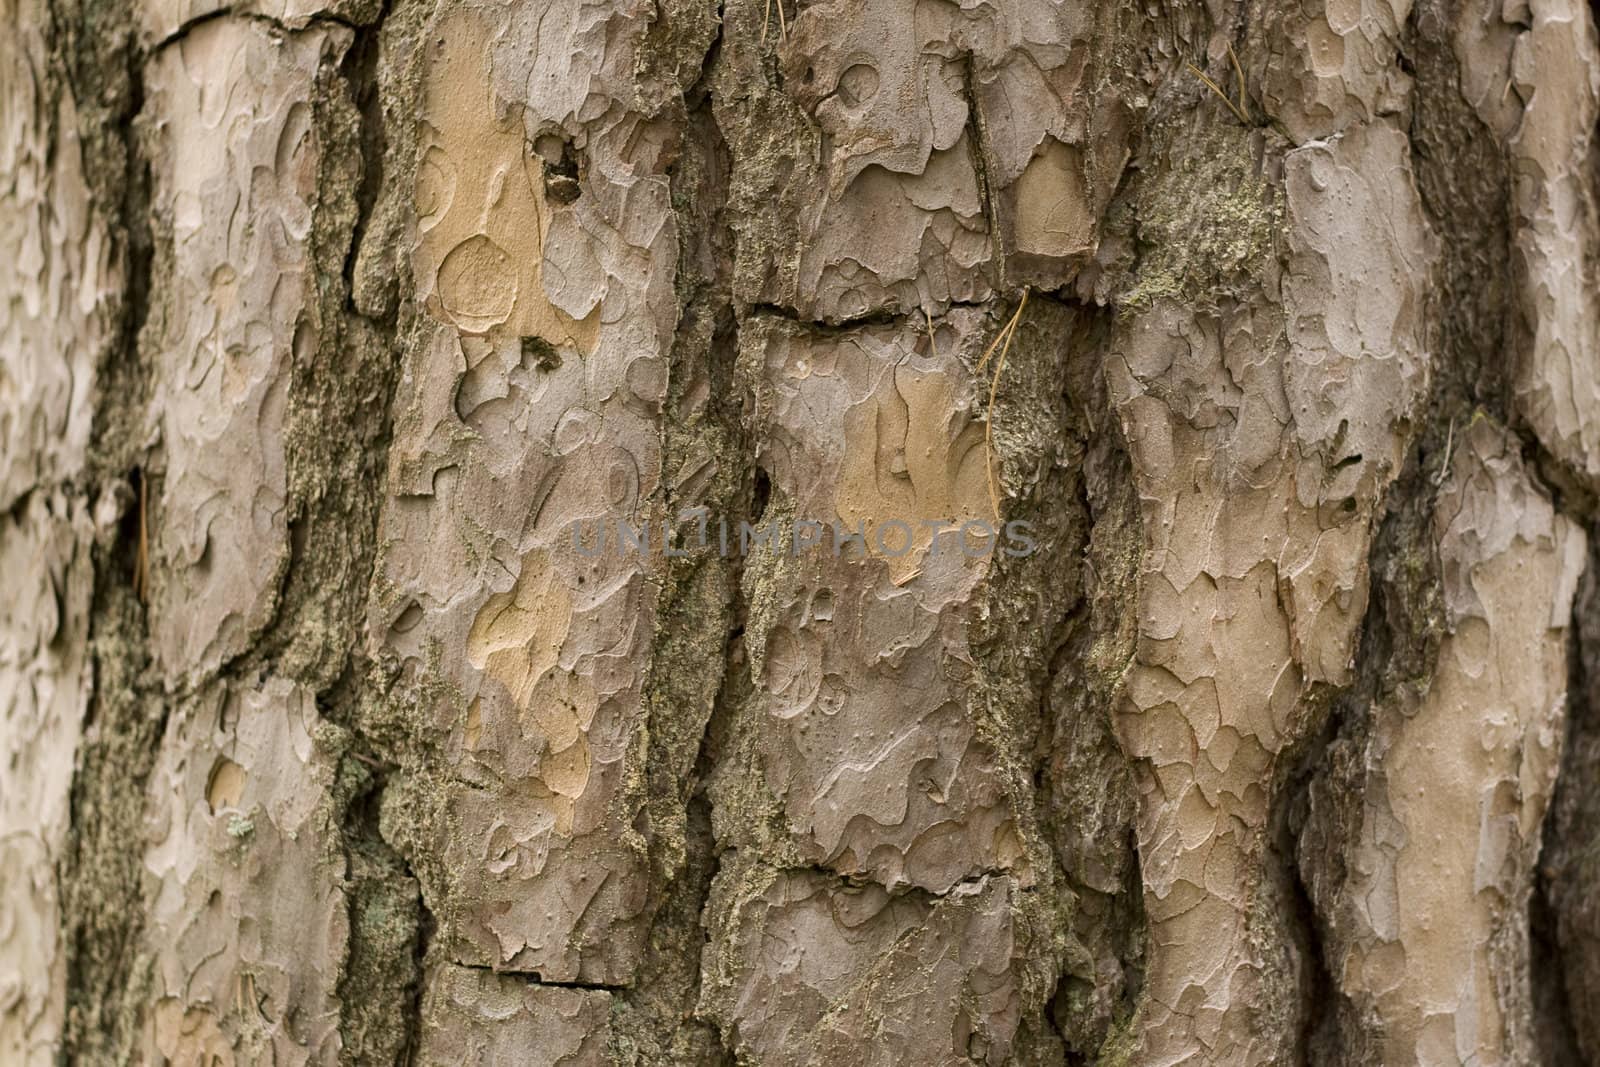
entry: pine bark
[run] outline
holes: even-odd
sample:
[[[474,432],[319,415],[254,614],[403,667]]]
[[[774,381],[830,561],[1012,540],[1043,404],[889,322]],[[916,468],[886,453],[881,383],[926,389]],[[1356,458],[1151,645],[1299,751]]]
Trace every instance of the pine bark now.
[[[1114,4],[869,0],[0,0],[0,730],[0,1062],[11,1064],[999,1065],[1572,1064],[1600,1063],[1600,548],[1588,539],[1600,505],[1600,62],[1594,13],[1577,0],[1386,0]],[[1027,551],[969,550],[973,529],[1027,531]]]

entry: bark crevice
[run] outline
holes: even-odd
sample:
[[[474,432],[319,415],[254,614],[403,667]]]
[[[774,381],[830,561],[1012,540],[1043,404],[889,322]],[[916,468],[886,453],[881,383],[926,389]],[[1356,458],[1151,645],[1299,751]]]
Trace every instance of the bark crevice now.
[[[139,944],[144,906],[140,875],[142,795],[172,711],[150,674],[148,613],[136,587],[141,564],[139,542],[141,486],[122,481],[136,470],[141,483],[150,476],[143,460],[142,405],[149,392],[149,368],[140,356],[140,338],[152,316],[153,241],[150,217],[150,167],[137,121],[144,108],[143,52],[135,40],[125,4],[96,6],[92,19],[76,4],[52,4],[51,50],[65,90],[78,99],[85,173],[108,219],[122,284],[113,304],[116,329],[94,368],[100,398],[91,428],[86,485],[113,494],[123,518],[92,546],[93,585],[88,640],[93,667],[81,743],[69,791],[70,830],[57,870],[66,976],[62,1046],[69,1059],[111,1061],[133,1041],[147,984],[145,956]]]

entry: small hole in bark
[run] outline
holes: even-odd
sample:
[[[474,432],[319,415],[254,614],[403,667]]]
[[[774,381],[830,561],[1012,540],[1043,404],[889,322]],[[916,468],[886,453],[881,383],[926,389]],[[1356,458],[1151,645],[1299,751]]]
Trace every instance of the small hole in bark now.
[[[122,544],[132,547],[136,552],[139,539],[141,487],[143,479],[142,469],[136,465],[128,472],[127,481],[131,491],[131,505],[122,514],[119,520],[119,539]]]
[[[543,372],[549,372],[560,368],[562,361],[560,354],[548,341],[535,336],[521,338],[521,353],[522,363],[526,366],[531,366]]]
[[[546,195],[551,201],[562,204],[569,204],[581,197],[580,169],[576,151],[568,139],[553,133],[540,135],[534,143],[534,151],[543,160],[543,173]]]
[[[753,506],[754,522],[759,522],[764,515],[770,499],[771,491],[770,477],[764,468],[757,467],[755,473],[753,495]]]

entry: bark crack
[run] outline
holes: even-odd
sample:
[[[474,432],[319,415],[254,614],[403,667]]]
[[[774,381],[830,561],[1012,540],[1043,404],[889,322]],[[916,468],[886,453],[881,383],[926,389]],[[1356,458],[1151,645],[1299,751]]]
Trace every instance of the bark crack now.
[[[197,29],[207,23],[230,17],[241,12],[231,4],[204,13],[184,21],[173,31],[152,44],[144,57],[147,59],[185,39]],[[254,16],[248,13],[242,13],[244,17],[256,17],[276,25],[280,25],[264,16]]]
[[[81,742],[68,795],[68,838],[56,868],[66,979],[62,1047],[68,1058],[116,1063],[133,1047],[149,973],[139,945],[145,911],[140,849],[144,790],[167,728],[173,702],[160,697],[150,671],[148,619],[135,585],[137,545],[125,537],[99,540],[92,548],[93,584],[88,641],[92,672]],[[91,428],[85,487],[118,485],[135,469],[145,476],[143,410],[149,391],[149,369],[140,356],[140,336],[150,318],[154,251],[149,212],[150,169],[135,122],[144,109],[143,52],[135,41],[128,10],[98,12],[113,25],[102,27],[51,4],[51,46],[56,67],[77,101],[85,170],[106,213],[123,284],[115,308],[116,329],[94,367],[100,397]],[[138,490],[117,495],[125,510],[138,508]]]
[[[979,200],[987,231],[991,239],[995,262],[998,262],[996,290],[1005,289],[1006,254],[999,224],[1000,212],[990,177],[987,153],[987,136],[982,114],[974,87],[974,58],[970,52],[963,57],[962,74],[962,89],[967,108],[967,133],[971,161],[979,189]]]

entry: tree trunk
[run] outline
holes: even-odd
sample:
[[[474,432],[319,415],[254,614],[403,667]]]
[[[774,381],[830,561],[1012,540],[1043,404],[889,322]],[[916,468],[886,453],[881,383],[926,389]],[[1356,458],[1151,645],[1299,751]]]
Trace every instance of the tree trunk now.
[[[138,0],[0,0],[0,301],[0,1063],[659,1065],[1600,1064],[1600,582],[1586,533],[1600,513],[1600,66],[1593,13],[1577,0],[1083,4],[925,0]]]

